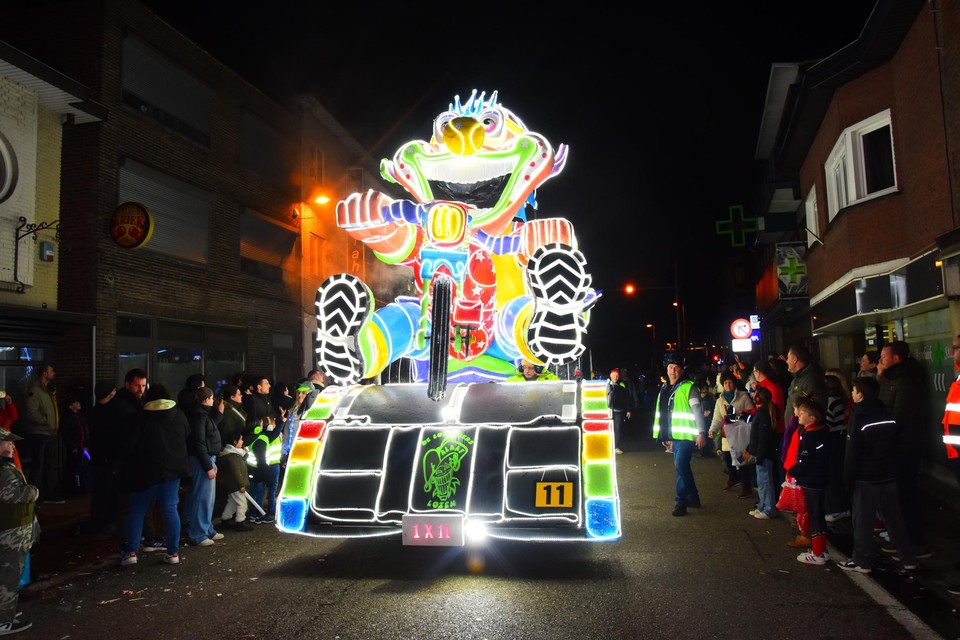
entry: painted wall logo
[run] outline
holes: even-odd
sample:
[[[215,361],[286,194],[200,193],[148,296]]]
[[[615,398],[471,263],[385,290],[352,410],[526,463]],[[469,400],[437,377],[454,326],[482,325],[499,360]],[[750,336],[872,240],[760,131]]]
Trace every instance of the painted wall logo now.
[[[426,451],[423,456],[422,461],[424,484],[423,490],[433,498],[427,502],[428,506],[435,509],[454,508],[457,504],[454,497],[460,485],[460,480],[455,474],[460,470],[462,461],[469,453],[473,440],[467,435],[436,433],[422,442],[422,446],[429,446],[431,440],[438,441],[438,445]]]
[[[19,176],[19,171],[16,152],[6,137],[0,131],[0,203],[10,198],[15,190]]]
[[[111,235],[116,244],[127,249],[137,249],[147,244],[151,237],[154,229],[154,219],[144,205],[134,202],[127,202],[118,206],[111,217]]]

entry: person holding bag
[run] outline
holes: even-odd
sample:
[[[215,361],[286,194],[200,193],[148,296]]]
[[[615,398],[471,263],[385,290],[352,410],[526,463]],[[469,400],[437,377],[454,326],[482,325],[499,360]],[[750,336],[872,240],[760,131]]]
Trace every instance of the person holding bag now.
[[[744,391],[736,387],[736,378],[731,372],[726,371],[719,375],[719,385],[721,392],[717,398],[709,432],[711,439],[723,433],[725,424],[735,421],[740,415],[753,409],[754,405],[748,394]],[[723,490],[729,490],[741,483],[741,489],[738,494],[738,498],[749,498],[753,496],[751,484],[751,474],[749,468],[739,469],[734,465],[728,446],[721,454],[724,470],[728,477]]]

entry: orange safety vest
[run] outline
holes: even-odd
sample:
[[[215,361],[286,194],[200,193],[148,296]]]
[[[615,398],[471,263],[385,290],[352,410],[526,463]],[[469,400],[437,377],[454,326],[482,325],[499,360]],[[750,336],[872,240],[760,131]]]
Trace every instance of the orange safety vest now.
[[[946,403],[945,412],[943,420],[944,430],[943,441],[945,445],[948,459],[952,459],[960,457],[957,446],[960,446],[960,376],[952,384],[948,392]]]

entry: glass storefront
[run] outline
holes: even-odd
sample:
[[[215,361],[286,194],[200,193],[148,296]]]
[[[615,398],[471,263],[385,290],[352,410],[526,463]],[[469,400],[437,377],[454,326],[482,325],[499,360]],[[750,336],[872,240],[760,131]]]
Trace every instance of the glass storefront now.
[[[133,368],[140,368],[147,372],[149,384],[163,383],[174,399],[183,387],[187,377],[199,373],[203,375],[207,386],[216,391],[224,384],[228,384],[234,374],[245,369],[247,332],[245,328],[182,322],[170,320],[129,316],[119,316],[117,324],[117,340],[120,384],[126,372]]]

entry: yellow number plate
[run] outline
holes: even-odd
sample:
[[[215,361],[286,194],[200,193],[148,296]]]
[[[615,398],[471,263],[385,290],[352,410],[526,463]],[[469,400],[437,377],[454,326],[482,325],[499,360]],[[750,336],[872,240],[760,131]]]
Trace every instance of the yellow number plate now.
[[[536,485],[536,498],[535,507],[554,508],[573,507],[573,482],[538,482]]]

